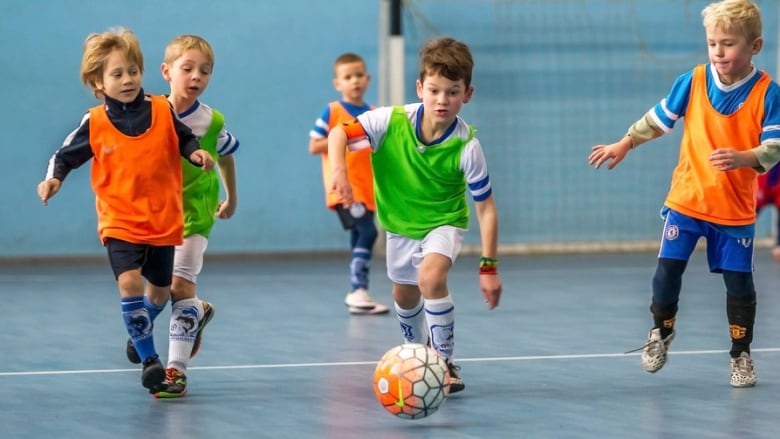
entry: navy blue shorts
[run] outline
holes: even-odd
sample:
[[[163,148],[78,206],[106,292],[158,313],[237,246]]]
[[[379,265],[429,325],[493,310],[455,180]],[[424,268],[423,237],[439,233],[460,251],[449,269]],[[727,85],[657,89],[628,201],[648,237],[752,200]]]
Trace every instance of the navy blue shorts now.
[[[175,246],[156,246],[145,244],[136,244],[113,238],[107,238],[106,245],[110,264],[116,279],[124,272],[140,268],[142,276],[155,286],[165,287],[171,285]]]

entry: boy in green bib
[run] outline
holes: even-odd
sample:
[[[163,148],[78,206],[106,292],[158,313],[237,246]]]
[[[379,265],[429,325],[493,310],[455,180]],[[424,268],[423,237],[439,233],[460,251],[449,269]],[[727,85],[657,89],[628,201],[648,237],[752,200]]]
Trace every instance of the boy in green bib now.
[[[202,332],[214,315],[215,308],[212,304],[197,297],[196,290],[197,276],[201,271],[210,233],[217,218],[230,219],[237,209],[237,197],[235,167],[233,155],[240,143],[224,126],[224,118],[221,113],[198,100],[208,85],[214,66],[214,52],[209,43],[201,37],[192,35],[182,35],[173,39],[166,48],[164,61],[161,67],[163,78],[171,84],[168,100],[181,121],[191,128],[194,134],[199,137],[201,148],[209,152],[218,165],[219,177],[214,173],[199,175],[195,167],[182,162],[184,222],[184,243],[175,248],[175,255],[171,291],[172,313],[170,321],[169,350],[166,372],[167,378],[165,388],[154,395],[159,398],[175,398],[185,396],[187,389],[186,371],[190,358],[194,357],[200,348]],[[155,316],[165,307],[165,303],[157,304],[146,301],[151,314]],[[225,199],[220,202],[220,176],[224,187]],[[128,343],[128,358],[133,361],[133,352]]]
[[[479,268],[480,288],[489,310],[498,307],[502,286],[497,270],[498,217],[487,166],[480,142],[475,136],[476,131],[458,116],[461,107],[471,99],[474,89],[471,84],[473,59],[467,45],[451,38],[438,38],[426,42],[420,53],[420,76],[416,83],[417,93],[422,102],[367,111],[354,120],[330,129],[328,150],[333,172],[333,187],[342,197],[347,208],[353,199],[345,164],[346,147],[353,151],[370,147],[378,221],[387,232],[386,259],[388,277],[392,281],[395,310],[406,342],[429,344],[447,361],[450,374],[450,393],[461,391],[465,386],[453,361],[454,343],[454,304],[447,285],[447,276],[462,247],[463,237],[469,222],[468,193],[473,198],[483,248]]]

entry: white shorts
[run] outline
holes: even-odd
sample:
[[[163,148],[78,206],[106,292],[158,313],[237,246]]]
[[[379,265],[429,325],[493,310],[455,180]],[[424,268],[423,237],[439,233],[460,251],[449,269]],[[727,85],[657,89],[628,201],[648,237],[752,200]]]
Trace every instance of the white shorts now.
[[[173,271],[173,275],[187,280],[195,284],[198,276],[202,269],[203,263],[203,259],[208,243],[208,239],[201,235],[195,234],[184,238],[183,244],[175,247]]]
[[[392,282],[400,284],[418,285],[418,270],[425,255],[432,253],[438,253],[450,258],[454,263],[461,249],[464,235],[467,230],[450,226],[440,226],[433,230],[421,240],[416,240],[388,232],[386,242],[386,255],[387,275]]]

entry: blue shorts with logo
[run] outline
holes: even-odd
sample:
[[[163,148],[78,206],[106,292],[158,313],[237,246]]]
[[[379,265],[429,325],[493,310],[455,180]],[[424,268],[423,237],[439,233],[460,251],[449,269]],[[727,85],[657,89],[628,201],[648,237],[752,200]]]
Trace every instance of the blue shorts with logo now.
[[[670,209],[665,209],[661,212],[665,219],[662,242],[658,258],[667,258],[688,261],[700,237],[706,238],[706,250],[710,272],[719,273],[725,270],[739,272],[752,272],[755,229],[754,225],[744,226],[725,226],[693,218]]]

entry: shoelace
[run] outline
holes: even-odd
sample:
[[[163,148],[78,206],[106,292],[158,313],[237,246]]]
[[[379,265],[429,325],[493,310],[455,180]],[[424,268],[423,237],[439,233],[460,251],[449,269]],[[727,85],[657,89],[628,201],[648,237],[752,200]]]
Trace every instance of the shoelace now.
[[[662,350],[662,346],[663,340],[651,340],[642,346],[638,348],[624,352],[626,354],[632,353],[644,350],[645,348],[649,348],[649,352],[653,354],[660,352]]]
[[[176,383],[176,380],[180,378],[182,374],[177,370],[173,368],[169,368],[171,369],[166,369],[166,380],[171,383]]]
[[[748,374],[752,372],[752,366],[748,360],[749,359],[744,357],[740,357],[735,360],[735,369],[742,374]]]

